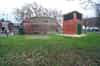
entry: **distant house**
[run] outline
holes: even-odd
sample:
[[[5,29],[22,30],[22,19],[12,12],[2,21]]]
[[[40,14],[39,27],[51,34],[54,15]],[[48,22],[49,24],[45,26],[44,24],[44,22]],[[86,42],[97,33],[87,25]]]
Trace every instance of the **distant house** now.
[[[14,26],[12,22],[7,20],[1,19],[0,22],[0,33],[4,32],[5,30],[10,33],[11,32],[13,32],[13,26]]]
[[[82,24],[84,27],[83,29],[90,31],[95,31],[93,30],[99,31],[100,29],[100,27],[96,26],[99,24],[100,24],[98,19],[100,18],[97,17],[93,17],[91,18],[87,18],[83,19]]]
[[[98,18],[97,17],[93,17],[91,18],[87,18],[83,19],[82,24],[83,25],[85,25],[89,27],[96,27],[96,24],[98,21],[97,22]]]
[[[33,17],[29,19],[27,17],[23,22],[24,32],[27,34],[46,34],[58,32],[58,27],[57,20],[55,18],[47,17]]]

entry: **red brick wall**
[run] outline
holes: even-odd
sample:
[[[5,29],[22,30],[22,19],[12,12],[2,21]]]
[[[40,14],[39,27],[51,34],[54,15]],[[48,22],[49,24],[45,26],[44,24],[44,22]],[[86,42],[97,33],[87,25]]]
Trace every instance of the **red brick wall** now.
[[[32,24],[30,23],[24,23],[24,32],[28,34],[32,34],[33,32],[32,28]]]
[[[66,34],[76,34],[77,32],[77,18],[75,17],[71,20],[64,20],[63,23],[63,33]]]

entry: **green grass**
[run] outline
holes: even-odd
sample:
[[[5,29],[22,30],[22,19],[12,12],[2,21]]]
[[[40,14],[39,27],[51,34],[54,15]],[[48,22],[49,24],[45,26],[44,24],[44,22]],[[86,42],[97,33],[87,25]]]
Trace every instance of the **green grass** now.
[[[85,64],[88,64],[92,66],[94,65],[96,66],[100,61],[99,62],[100,58],[100,34],[98,33],[88,33],[86,37],[80,37],[74,38],[76,37],[66,37],[55,35],[49,35],[49,38],[47,39],[32,39],[32,37],[30,36],[21,36],[23,35],[19,36],[20,35],[16,36],[2,37],[0,37],[0,66],[75,66],[75,64],[81,66]]]

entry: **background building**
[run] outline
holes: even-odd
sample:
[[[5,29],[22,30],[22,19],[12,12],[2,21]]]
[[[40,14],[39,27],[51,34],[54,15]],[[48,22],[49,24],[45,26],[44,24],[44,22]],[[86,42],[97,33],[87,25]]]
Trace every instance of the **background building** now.
[[[2,32],[7,31],[9,33],[13,32],[14,30],[14,26],[12,22],[8,20],[1,19],[0,22],[0,33],[4,33]]]
[[[27,17],[23,22],[24,32],[27,34],[46,34],[59,32],[58,27],[57,20],[55,18],[47,17],[33,17],[29,19]]]

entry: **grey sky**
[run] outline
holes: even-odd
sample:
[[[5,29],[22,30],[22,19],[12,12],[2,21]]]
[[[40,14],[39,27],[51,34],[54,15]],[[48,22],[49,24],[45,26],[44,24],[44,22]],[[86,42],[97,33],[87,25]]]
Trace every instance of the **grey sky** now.
[[[64,0],[0,0],[0,15],[4,15],[1,13],[5,13],[8,14],[9,17],[7,18],[13,19],[12,14],[11,15],[13,8],[20,8],[24,5],[28,3],[32,3],[34,1],[43,6],[43,7],[50,8],[55,8],[59,10],[62,10],[63,14],[66,13],[70,12],[71,11],[76,10],[84,14],[85,17],[91,17],[95,16],[95,10],[93,9],[87,10],[83,10],[79,4],[79,1],[77,0],[73,2],[68,2]]]

